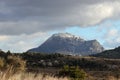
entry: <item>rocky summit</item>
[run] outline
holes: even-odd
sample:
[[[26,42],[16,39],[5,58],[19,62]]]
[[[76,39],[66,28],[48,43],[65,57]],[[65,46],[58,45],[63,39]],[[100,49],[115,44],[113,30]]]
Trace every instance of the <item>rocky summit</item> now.
[[[28,52],[36,52],[51,53],[58,53],[67,54],[76,55],[80,55],[84,56],[98,53],[102,52],[104,49],[100,43],[96,40],[89,40],[87,41],[83,39],[78,36],[73,35],[69,33],[56,33],[58,34],[54,34],[49,38],[41,45],[39,47],[28,50]]]

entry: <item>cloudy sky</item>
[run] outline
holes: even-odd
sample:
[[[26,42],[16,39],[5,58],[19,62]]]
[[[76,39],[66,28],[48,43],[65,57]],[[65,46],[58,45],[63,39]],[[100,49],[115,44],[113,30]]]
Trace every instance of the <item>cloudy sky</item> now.
[[[114,48],[118,46],[120,46],[120,8],[120,0],[0,0],[0,48],[5,51],[10,50],[13,52],[22,52],[34,47],[38,46],[54,33],[63,32],[68,32],[72,34],[77,35],[87,40],[97,39],[106,49]]]

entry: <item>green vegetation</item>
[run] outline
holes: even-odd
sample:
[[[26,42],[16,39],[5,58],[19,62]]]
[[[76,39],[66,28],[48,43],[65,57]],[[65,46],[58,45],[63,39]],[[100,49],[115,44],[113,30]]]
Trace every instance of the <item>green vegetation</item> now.
[[[59,73],[60,76],[64,76],[65,78],[65,76],[70,77],[71,80],[84,80],[86,76],[86,73],[81,69],[77,66],[76,67],[74,66],[69,66],[67,65],[63,67],[63,68]]]

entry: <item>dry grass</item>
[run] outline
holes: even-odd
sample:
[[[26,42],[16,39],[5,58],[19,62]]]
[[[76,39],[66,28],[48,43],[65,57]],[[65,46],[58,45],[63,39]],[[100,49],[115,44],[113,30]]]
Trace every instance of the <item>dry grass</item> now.
[[[15,73],[14,75],[14,71],[13,67],[10,67],[10,68],[3,72],[0,72],[0,80],[70,80],[70,79],[66,77],[64,78],[60,78],[53,76],[49,75],[51,74],[47,74],[33,73],[27,73],[23,72]],[[92,76],[90,75],[89,74],[85,80],[120,80],[120,77],[119,79],[114,76],[110,76],[106,75],[105,76],[101,75],[99,75],[103,73],[98,74],[99,73],[95,73],[98,75],[97,76],[93,75]]]
[[[68,78],[60,78],[53,76],[47,75],[47,74],[33,73],[19,72],[15,72],[14,67],[10,66],[12,67],[10,67],[6,70],[4,71],[0,71],[0,80],[68,80]]]
[[[52,76],[40,74],[36,74],[38,75],[31,73],[20,73],[12,75],[5,72],[3,73],[2,71],[0,74],[0,80],[68,80],[68,78],[60,78]]]
[[[9,72],[0,72],[0,80],[70,80],[70,79],[66,77],[64,78],[60,78],[48,75],[43,74],[39,74],[38,72],[38,74],[32,73],[21,73],[13,74]],[[104,76],[104,78],[100,77],[102,78],[95,77],[97,78],[90,76],[85,79],[86,80],[120,80],[120,79],[118,79],[113,76],[109,76],[105,78]]]

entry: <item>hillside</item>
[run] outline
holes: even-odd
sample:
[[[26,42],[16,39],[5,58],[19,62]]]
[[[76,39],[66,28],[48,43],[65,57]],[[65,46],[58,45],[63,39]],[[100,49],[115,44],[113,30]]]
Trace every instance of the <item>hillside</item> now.
[[[92,55],[90,55],[96,57],[107,58],[116,59],[120,59],[120,47],[117,47],[117,48],[109,50],[104,51],[100,53]]]

